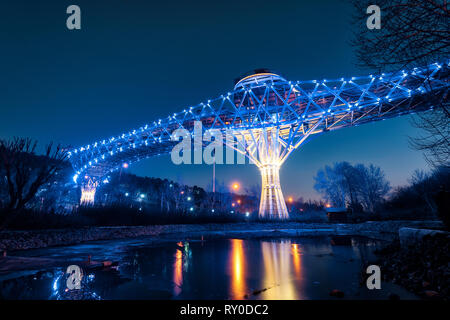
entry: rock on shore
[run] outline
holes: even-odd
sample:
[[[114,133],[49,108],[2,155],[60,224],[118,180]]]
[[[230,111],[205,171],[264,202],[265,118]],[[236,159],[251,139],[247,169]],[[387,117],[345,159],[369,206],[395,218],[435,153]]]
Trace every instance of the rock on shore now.
[[[414,246],[422,243],[423,239],[426,237],[433,237],[438,235],[442,237],[446,237],[450,240],[450,233],[445,231],[428,229],[420,229],[408,227],[403,227],[399,229],[399,238],[401,246],[405,248],[409,246]]]
[[[426,299],[436,299],[449,301],[450,297],[450,243],[448,235],[444,233],[434,233],[422,236],[421,241],[414,241],[411,246],[401,245],[399,241],[394,242],[378,252],[380,268],[383,270],[383,277],[388,280],[398,284]]]

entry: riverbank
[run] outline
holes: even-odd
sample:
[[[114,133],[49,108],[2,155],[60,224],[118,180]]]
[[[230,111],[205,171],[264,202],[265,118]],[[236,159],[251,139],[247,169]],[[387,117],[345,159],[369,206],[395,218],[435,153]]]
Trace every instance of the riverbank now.
[[[437,221],[371,221],[357,224],[304,223],[290,222],[246,223],[171,225],[138,226],[132,227],[90,227],[74,229],[62,229],[19,231],[0,231],[0,251],[11,251],[33,249],[58,246],[72,245],[91,241],[146,237],[151,237],[157,240],[166,238],[189,239],[230,238],[272,237],[295,236],[348,235],[366,236],[374,239],[387,240],[392,240],[397,237],[399,228],[404,227],[414,227],[437,228],[441,226],[441,222]]]
[[[421,240],[408,245],[402,244],[398,241],[393,241],[392,243],[376,253],[379,257],[378,263],[383,271],[383,279],[399,285],[425,299],[441,300],[450,301],[450,265],[449,261],[450,253],[450,243],[448,233],[437,233],[425,236]]]

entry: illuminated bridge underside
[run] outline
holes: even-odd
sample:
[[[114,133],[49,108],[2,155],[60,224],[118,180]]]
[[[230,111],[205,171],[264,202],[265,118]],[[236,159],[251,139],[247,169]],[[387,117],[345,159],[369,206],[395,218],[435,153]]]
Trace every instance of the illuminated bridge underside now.
[[[264,75],[252,82],[246,78],[235,90],[219,97],[191,107],[130,132],[106,139],[71,151],[69,156],[76,173],[74,180],[83,185],[89,180],[93,183],[101,184],[105,176],[121,167],[124,162],[131,163],[150,157],[170,152],[175,142],[171,141],[171,133],[181,127],[193,133],[194,121],[202,121],[204,131],[211,129],[231,130],[236,138],[243,137],[247,143],[245,154],[261,169],[263,184],[260,212],[262,216],[287,217],[287,212],[280,187],[278,170],[291,152],[302,144],[310,135],[431,109],[443,102],[448,104],[449,74],[449,62],[442,63],[395,73],[346,78],[335,80],[287,81],[278,76]]]

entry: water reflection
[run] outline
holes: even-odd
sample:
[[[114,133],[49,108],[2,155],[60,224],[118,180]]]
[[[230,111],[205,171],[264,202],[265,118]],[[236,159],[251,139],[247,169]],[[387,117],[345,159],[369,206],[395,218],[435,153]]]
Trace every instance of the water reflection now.
[[[296,277],[299,278],[301,278],[301,257],[299,249],[298,244],[294,243],[291,247],[291,251],[293,259],[294,268]]]
[[[263,258],[263,290],[262,294],[265,299],[291,299],[300,299],[299,292],[295,286],[301,284],[295,280],[301,280],[301,261],[297,243],[292,245],[290,240],[283,240],[279,242],[261,242],[261,250]]]
[[[76,292],[67,292],[65,268],[58,268],[14,276],[0,281],[0,299],[101,299],[193,299],[330,299],[329,292],[334,289],[344,290],[346,298],[375,299],[385,298],[391,292],[397,293],[403,298],[406,294],[395,289],[368,291],[359,280],[364,262],[371,260],[377,243],[364,240],[351,242],[324,237],[322,238],[258,239],[244,240],[240,239],[180,242],[174,242],[157,245],[143,241],[135,246],[128,246],[121,241],[68,247],[42,249],[35,256],[47,256],[51,253],[61,259],[67,259],[68,254],[83,257],[96,249],[98,259],[118,261],[119,269],[110,268],[86,270],[86,275],[83,279],[83,290]],[[103,247],[110,249],[101,251]]]
[[[173,268],[174,268],[173,275],[173,281],[175,285],[174,290],[175,295],[176,295],[180,294],[183,282],[183,254],[181,250],[182,249],[177,248],[176,251],[175,256],[175,260]]]
[[[55,274],[52,286],[52,295],[48,298],[51,300],[101,300],[102,298],[97,294],[92,286],[95,279],[95,274],[91,273],[87,275],[82,276],[81,283],[81,289],[68,289],[68,281],[69,273],[64,272],[64,270],[58,270]]]
[[[231,247],[229,263],[230,263],[230,268],[232,272],[231,277],[231,291],[233,299],[241,299],[246,295],[245,274],[246,270],[245,269],[244,255],[243,240],[239,239],[231,239]]]
[[[298,290],[302,283],[301,251],[299,245],[288,240],[274,241],[260,241],[254,242],[237,239],[231,239],[230,242],[231,247],[228,262],[231,273],[230,276],[231,298],[235,299],[252,298],[277,299],[298,299],[302,297]],[[254,257],[255,252],[260,254]],[[253,245],[257,245],[256,249]]]

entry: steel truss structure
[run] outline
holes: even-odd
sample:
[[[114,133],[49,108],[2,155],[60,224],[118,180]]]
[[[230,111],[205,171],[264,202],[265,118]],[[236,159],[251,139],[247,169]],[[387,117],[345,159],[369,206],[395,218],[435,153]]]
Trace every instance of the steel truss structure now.
[[[69,151],[69,158],[75,170],[74,181],[82,185],[82,201],[89,203],[93,201],[96,187],[101,185],[108,174],[120,168],[125,162],[129,164],[153,156],[169,153],[176,143],[170,138],[175,129],[185,129],[193,133],[194,121],[201,121],[203,130],[220,129],[224,134],[231,131],[236,140],[224,142],[227,146],[245,154],[260,169],[263,182],[259,215],[265,217],[287,218],[288,214],[282,193],[279,178],[279,169],[291,152],[303,144],[310,135],[326,132],[431,109],[441,103],[448,103],[449,77],[450,62],[445,62],[394,73],[328,80],[288,81],[273,73],[255,73],[239,81],[232,92],[185,109],[180,112],[128,132]]]

